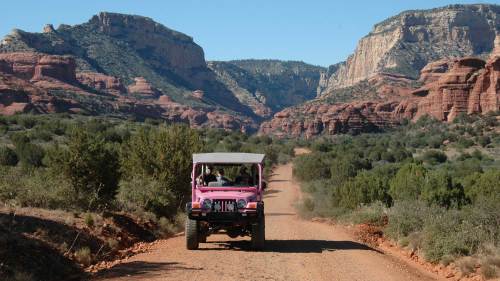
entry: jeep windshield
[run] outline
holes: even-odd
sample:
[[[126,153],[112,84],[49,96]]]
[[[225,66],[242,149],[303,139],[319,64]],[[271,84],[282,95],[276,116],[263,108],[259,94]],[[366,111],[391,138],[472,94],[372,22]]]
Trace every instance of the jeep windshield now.
[[[201,163],[195,166],[195,171],[196,187],[199,189],[221,189],[226,190],[231,189],[252,188],[257,188],[259,181],[259,168],[257,164],[239,164]]]

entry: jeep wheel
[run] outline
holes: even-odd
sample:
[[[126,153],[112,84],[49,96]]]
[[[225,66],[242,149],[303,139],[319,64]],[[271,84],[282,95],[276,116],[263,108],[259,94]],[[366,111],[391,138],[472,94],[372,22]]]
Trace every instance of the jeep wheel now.
[[[199,245],[199,236],[198,238],[199,232],[199,225],[198,221],[187,218],[185,226],[185,228],[186,246],[188,250],[194,250],[198,249]]]
[[[252,247],[255,250],[261,250],[264,248],[265,240],[265,219],[264,215],[262,215],[258,222],[252,225],[251,241]]]

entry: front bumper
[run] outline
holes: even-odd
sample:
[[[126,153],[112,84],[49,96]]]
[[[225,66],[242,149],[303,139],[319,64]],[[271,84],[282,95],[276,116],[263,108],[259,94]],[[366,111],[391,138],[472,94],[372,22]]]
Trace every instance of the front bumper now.
[[[199,208],[192,208],[190,203],[186,203],[186,213],[190,219],[194,220],[201,221],[224,223],[228,223],[249,222],[257,221],[264,213],[263,207],[263,203],[259,202],[256,209],[239,209],[234,212],[215,212],[211,210],[206,210]]]

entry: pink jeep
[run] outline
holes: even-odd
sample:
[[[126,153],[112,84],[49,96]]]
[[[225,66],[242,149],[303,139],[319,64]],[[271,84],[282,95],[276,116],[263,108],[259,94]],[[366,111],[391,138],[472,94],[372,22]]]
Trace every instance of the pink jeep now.
[[[220,232],[224,232],[232,238],[249,235],[251,239],[252,249],[263,249],[265,241],[265,224],[263,194],[264,185],[263,178],[263,164],[264,154],[240,153],[204,153],[193,155],[192,184],[192,200],[186,206],[187,219],[185,229],[185,233],[187,249],[191,250],[198,249],[200,242],[204,243],[209,235]]]

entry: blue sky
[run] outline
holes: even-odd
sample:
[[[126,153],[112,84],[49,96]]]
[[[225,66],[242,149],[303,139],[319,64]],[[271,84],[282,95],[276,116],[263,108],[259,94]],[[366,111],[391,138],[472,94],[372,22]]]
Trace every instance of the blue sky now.
[[[87,21],[92,15],[102,11],[126,13],[147,16],[171,28],[192,36],[196,42],[204,48],[206,60],[226,60],[248,58],[267,58],[304,61],[313,64],[326,66],[344,60],[354,49],[358,40],[369,32],[374,24],[402,11],[410,9],[424,9],[459,3],[491,3],[500,4],[500,0],[483,1],[413,0],[375,0],[369,1],[349,0],[345,1],[311,0],[204,0],[152,1],[110,0],[106,1],[90,0],[71,1],[67,0],[30,1],[18,0],[7,0],[2,3],[2,16],[0,20],[0,36],[4,36],[14,28],[18,28],[28,31],[40,31],[45,23],[52,23],[56,28],[60,23],[75,24]]]

